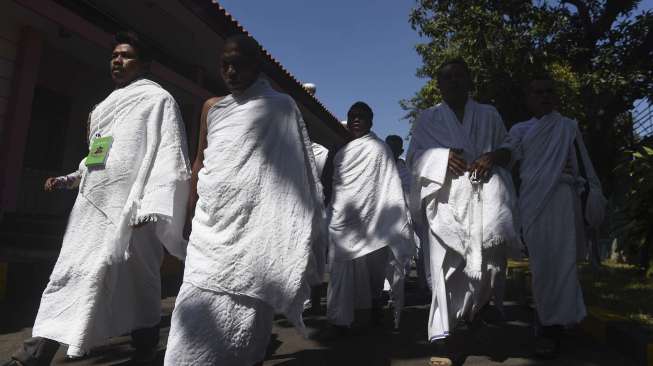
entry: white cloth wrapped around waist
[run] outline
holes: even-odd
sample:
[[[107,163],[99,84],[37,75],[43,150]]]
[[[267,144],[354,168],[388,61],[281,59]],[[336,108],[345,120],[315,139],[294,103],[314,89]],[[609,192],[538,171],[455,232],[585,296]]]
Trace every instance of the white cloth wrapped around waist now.
[[[309,297],[311,281],[320,277],[325,263],[324,252],[326,230],[323,218],[323,200],[311,147],[301,114],[291,98],[272,89],[267,81],[260,79],[242,95],[226,97],[212,107],[207,114],[207,147],[204,154],[204,166],[199,173],[198,188],[198,202],[193,220],[184,277],[184,281],[208,290],[252,297],[264,301],[278,312],[286,315],[293,324],[302,329],[301,315],[304,300]]]
[[[486,183],[471,183],[469,171],[459,177],[448,177],[449,182],[445,182],[437,197],[435,211],[427,211],[432,230],[436,236],[447,239],[442,241],[466,260],[465,271],[471,278],[480,278],[482,271],[482,250],[501,244],[519,243],[519,239],[515,231],[511,207],[507,202],[512,202],[512,196],[510,188],[506,186],[505,179],[508,172],[501,168],[494,168],[494,173]]]

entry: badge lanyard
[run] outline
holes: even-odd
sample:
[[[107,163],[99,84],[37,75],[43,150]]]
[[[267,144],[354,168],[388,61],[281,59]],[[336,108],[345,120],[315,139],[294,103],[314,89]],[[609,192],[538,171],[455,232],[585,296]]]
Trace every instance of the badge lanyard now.
[[[108,155],[113,143],[113,131],[115,127],[117,119],[117,105],[121,95],[117,95],[114,104],[114,114],[109,130],[108,128],[109,135],[102,137],[99,128],[91,142],[89,153],[86,158],[85,165],[90,168],[104,168],[105,165],[108,158]]]

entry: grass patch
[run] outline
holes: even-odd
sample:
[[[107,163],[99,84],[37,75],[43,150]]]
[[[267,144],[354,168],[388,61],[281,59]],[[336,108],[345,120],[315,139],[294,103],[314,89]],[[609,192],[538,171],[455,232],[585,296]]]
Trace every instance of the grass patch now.
[[[633,322],[653,327],[653,280],[645,278],[639,269],[634,266],[610,262],[604,262],[600,270],[593,270],[589,264],[584,263],[579,266],[579,276],[586,304],[590,306],[595,306],[620,315]]]
[[[639,269],[634,266],[610,262],[604,262],[602,267],[598,270],[593,270],[589,264],[583,263],[579,265],[579,276],[586,305],[590,307],[602,309],[619,317],[643,325],[653,328],[653,280],[645,278]],[[508,266],[509,271],[528,272],[528,260],[509,260]]]

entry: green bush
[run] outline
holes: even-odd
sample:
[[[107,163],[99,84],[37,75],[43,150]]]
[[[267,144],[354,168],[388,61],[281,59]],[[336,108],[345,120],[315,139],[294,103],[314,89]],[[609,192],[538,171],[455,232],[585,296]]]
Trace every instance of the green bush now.
[[[618,230],[621,235],[621,249],[624,253],[629,263],[636,265],[645,272],[647,277],[653,277],[653,164],[653,149],[651,142],[640,144],[636,147],[625,151],[626,158],[616,169],[616,173],[629,177],[628,181],[629,185],[621,209],[624,219],[618,226]]]

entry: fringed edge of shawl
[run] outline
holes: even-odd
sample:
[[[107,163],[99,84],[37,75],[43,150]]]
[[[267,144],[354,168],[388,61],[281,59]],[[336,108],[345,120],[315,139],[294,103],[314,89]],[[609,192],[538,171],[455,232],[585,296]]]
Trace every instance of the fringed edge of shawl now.
[[[496,236],[493,236],[489,239],[483,241],[483,246],[482,244],[483,249],[493,248],[502,244],[506,242],[505,238],[503,236],[499,235],[494,235]]]

